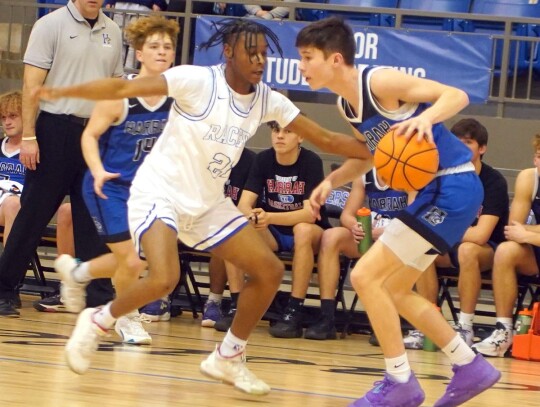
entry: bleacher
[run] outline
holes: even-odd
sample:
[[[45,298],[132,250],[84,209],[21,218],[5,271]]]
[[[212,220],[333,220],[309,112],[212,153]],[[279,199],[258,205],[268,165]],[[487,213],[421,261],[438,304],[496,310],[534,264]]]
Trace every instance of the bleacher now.
[[[364,26],[367,31],[371,27],[381,27],[394,30],[421,30],[427,32],[467,33],[468,35],[487,34],[496,39],[490,75],[491,85],[488,101],[498,106],[495,114],[503,117],[506,106],[512,105],[537,107],[540,102],[540,89],[535,75],[540,75],[540,56],[537,51],[540,40],[540,3],[535,0],[317,0],[288,3],[266,0],[239,0],[228,4],[225,16],[243,16],[243,4],[258,4],[270,6],[286,6],[291,8],[287,21],[312,21],[331,15],[339,15],[349,20],[351,24]],[[67,0],[0,0],[0,89],[20,87],[23,66],[22,59],[32,25],[39,16],[64,4]],[[184,270],[190,270],[179,288],[182,298],[187,298],[194,315],[202,310],[201,299],[205,289],[206,256],[186,252],[180,257]],[[186,0],[183,12],[168,12],[164,14],[181,21],[183,25],[179,61],[184,64],[192,62],[194,48],[192,27],[196,24],[197,15],[191,12],[197,4],[214,2],[210,0]],[[29,275],[26,292],[44,293],[48,271],[37,256],[35,275]],[[447,303],[454,318],[458,309],[452,276],[441,274],[441,301]],[[522,305],[538,294],[538,281],[531,279],[530,284],[526,281]],[[353,295],[344,280],[346,294],[343,300],[344,309],[348,308]],[[115,10],[108,13],[125,13],[121,10]],[[297,96],[301,102],[305,96]],[[291,91],[291,99],[296,96]],[[486,288],[490,282],[486,280]]]

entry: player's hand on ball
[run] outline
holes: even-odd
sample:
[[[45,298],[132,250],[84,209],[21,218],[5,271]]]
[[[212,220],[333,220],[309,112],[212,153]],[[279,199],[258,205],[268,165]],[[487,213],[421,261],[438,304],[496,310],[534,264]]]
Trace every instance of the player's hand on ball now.
[[[423,138],[432,143],[434,142],[433,138],[432,129],[432,125],[431,121],[421,115],[411,118],[402,122],[394,124],[391,128],[395,130],[396,135],[404,137],[408,140],[416,133],[417,142],[421,142]]]

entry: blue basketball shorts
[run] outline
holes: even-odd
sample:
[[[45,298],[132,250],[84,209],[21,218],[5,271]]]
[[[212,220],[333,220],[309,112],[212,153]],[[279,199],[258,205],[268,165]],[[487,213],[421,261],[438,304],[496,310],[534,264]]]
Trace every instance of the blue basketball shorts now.
[[[437,176],[434,180],[418,193],[414,202],[396,216],[402,222],[421,236],[431,244],[435,250],[433,254],[445,254],[453,247],[460,242],[467,228],[471,226],[478,214],[484,196],[483,187],[477,174],[473,171],[457,173]]]
[[[280,232],[277,228],[272,225],[271,224],[268,228],[272,235],[275,239],[278,245],[278,252],[293,252],[294,248],[294,236],[285,234]]]
[[[103,199],[97,196],[94,191],[93,178],[89,171],[85,176],[83,182],[83,197],[89,212],[96,227],[98,233],[106,243],[116,243],[131,240],[131,235],[129,231],[127,208],[127,202],[129,195],[129,186],[116,183],[111,181],[105,183],[102,190],[109,199]]]

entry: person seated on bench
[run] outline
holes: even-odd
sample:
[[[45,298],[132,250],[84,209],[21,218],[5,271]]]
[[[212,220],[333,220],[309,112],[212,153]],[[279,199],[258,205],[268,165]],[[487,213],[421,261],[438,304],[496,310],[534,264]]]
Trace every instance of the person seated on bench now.
[[[482,161],[483,155],[487,152],[488,138],[487,129],[475,119],[468,118],[458,121],[450,130],[464,143],[469,147],[473,154],[472,162],[484,188],[484,198],[482,203],[481,210],[473,224],[467,229],[461,243],[448,253],[442,256],[438,256],[436,260],[417,282],[417,289],[418,293],[436,304],[439,290],[436,267],[454,268],[459,269],[458,287],[460,306],[459,322],[454,327],[469,346],[472,346],[474,337],[473,325],[474,315],[481,287],[482,273],[488,271],[493,267],[495,250],[498,244],[504,241],[504,227],[508,220],[509,202],[507,182],[502,174]],[[413,330],[404,338],[405,348],[410,349],[419,349],[423,347],[424,336],[419,330]]]
[[[321,302],[321,318],[306,329],[304,338],[320,340],[336,338],[336,331],[334,322],[336,303],[335,298],[339,277],[339,255],[342,254],[350,258],[358,259],[361,255],[358,250],[358,245],[364,236],[364,232],[358,224],[356,217],[357,210],[364,205],[366,197],[372,213],[372,236],[374,240],[378,238],[391,219],[408,204],[408,193],[392,190],[378,179],[375,168],[353,182],[351,191],[343,209],[340,219],[341,226],[328,229],[323,232],[318,258],[318,273]]]
[[[276,122],[268,122],[271,132],[272,148],[262,151],[256,156],[238,206],[274,252],[293,252],[293,273],[292,293],[285,311],[279,321],[270,328],[270,334],[275,337],[284,338],[301,337],[303,333],[302,324],[302,310],[314,265],[314,257],[317,252],[324,229],[330,226],[325,214],[319,222],[312,215],[309,197],[312,191],[324,178],[323,164],[321,158],[315,153],[301,146],[303,139],[297,134],[281,128]],[[236,275],[239,280],[243,279],[244,272],[232,267],[228,269],[228,276]]]
[[[0,155],[0,225],[4,227],[3,234],[3,245],[7,241],[15,218],[20,209],[20,197],[23,187],[26,169],[19,160],[20,147],[22,139],[22,95],[20,91],[15,91],[4,94],[0,96],[0,119],[5,135],[1,142]]]
[[[538,186],[540,179],[540,134],[536,134],[533,140],[534,154],[534,167],[523,170],[518,174],[515,183],[514,195],[510,209],[509,222],[503,231],[507,241],[501,243],[496,249],[492,274],[492,280],[496,313],[496,326],[490,336],[473,346],[474,350],[484,355],[503,357],[513,343],[513,309],[516,303],[517,295],[517,274],[528,276],[535,276],[539,275],[540,253],[540,193]],[[537,225],[527,225],[526,221],[532,209]]]
[[[217,322],[223,319],[221,307],[221,302],[227,279],[226,267],[231,267],[225,261],[212,254],[209,265],[209,274],[210,290],[208,298],[204,306],[201,326],[206,327],[214,327]],[[242,152],[241,156],[238,162],[232,169],[229,178],[224,187],[224,192],[226,197],[230,197],[234,204],[238,205],[252,164],[255,158],[256,153],[246,148]],[[225,317],[233,316],[235,311],[238,297],[243,284],[236,282],[237,278],[229,280],[229,288],[231,296],[231,304],[228,313]],[[232,317],[226,323],[226,332],[232,323]]]

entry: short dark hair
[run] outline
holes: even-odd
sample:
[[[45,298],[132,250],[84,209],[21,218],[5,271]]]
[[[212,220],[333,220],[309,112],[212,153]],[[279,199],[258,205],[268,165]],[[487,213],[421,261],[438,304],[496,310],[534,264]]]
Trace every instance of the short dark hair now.
[[[309,24],[302,29],[297,36],[295,46],[297,47],[307,47],[311,46],[321,50],[327,59],[331,53],[337,52],[342,55],[346,64],[350,66],[354,66],[354,58],[356,47],[353,30],[341,19],[337,17],[330,17]]]
[[[479,146],[484,146],[488,144],[488,132],[486,128],[479,122],[475,119],[471,118],[467,118],[459,121],[452,126],[451,131],[454,134],[459,138],[469,138],[477,142]]]
[[[277,121],[271,121],[267,122],[268,127],[272,130],[270,131],[275,131],[279,132],[281,129],[281,128]],[[308,116],[302,111],[300,111],[299,114],[306,117]]]

